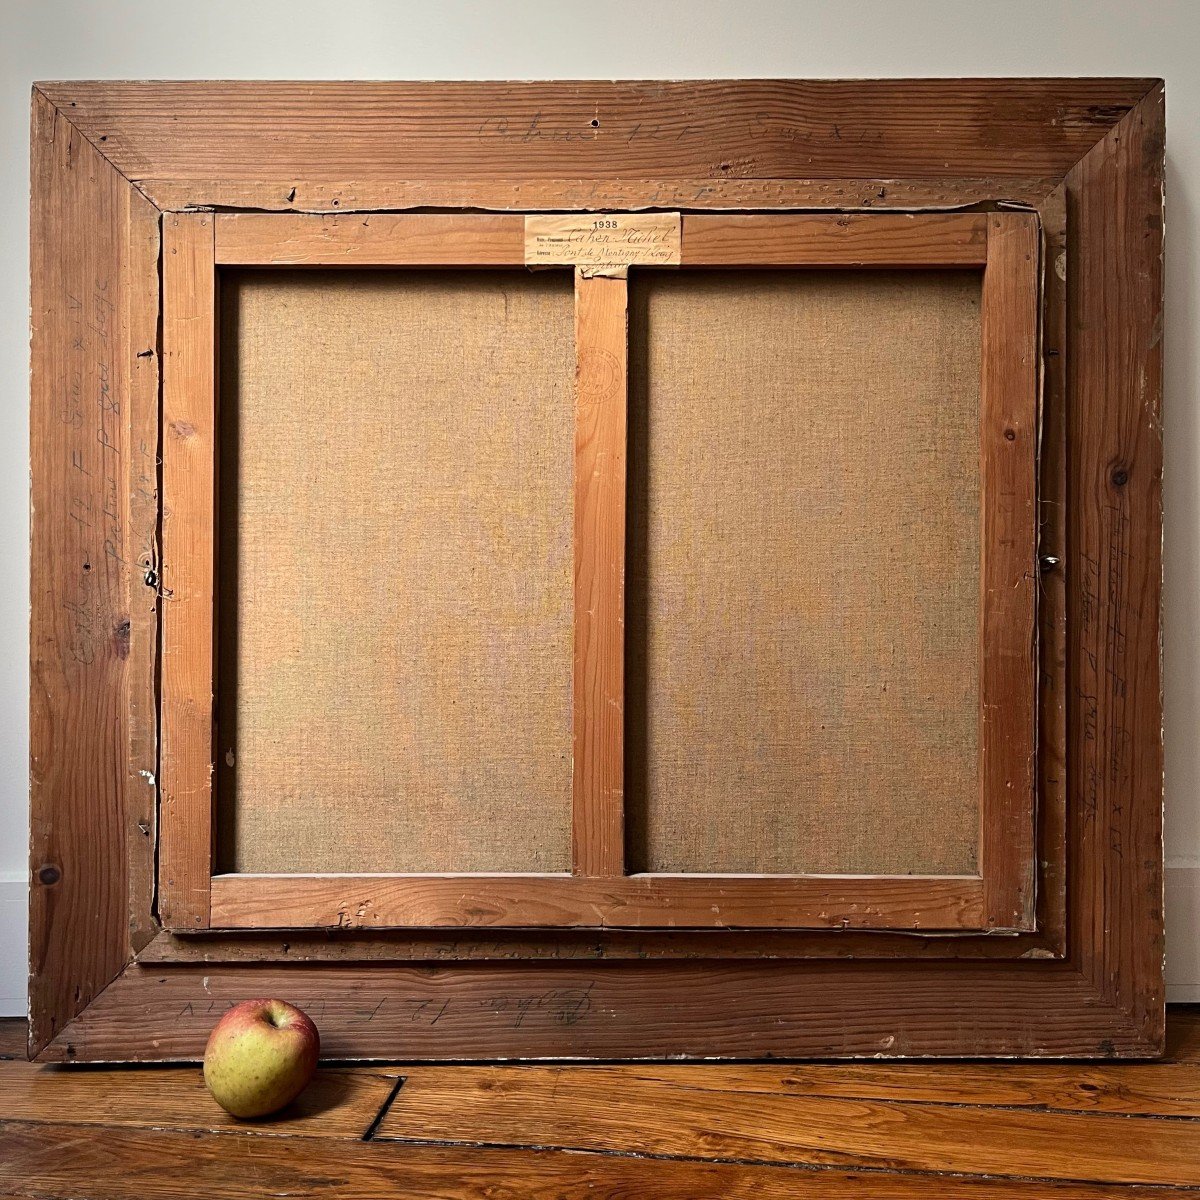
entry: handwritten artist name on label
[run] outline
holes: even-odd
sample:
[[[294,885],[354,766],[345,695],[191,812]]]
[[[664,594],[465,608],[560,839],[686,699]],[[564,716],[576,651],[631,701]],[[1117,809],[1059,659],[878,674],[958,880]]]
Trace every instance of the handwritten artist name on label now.
[[[587,214],[563,216],[527,216],[525,226],[525,260],[527,265],[577,265],[585,269],[625,268],[632,265],[651,266],[678,266],[681,260],[681,219],[678,213],[662,214]]]

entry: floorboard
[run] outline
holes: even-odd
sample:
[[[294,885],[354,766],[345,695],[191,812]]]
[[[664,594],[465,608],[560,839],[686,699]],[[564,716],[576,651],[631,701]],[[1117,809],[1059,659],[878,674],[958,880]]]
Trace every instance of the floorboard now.
[[[588,1197],[592,1200],[773,1197],[891,1199],[925,1196],[1020,1200],[1200,1196],[1200,1008],[1171,1010],[1167,1057],[1156,1063],[834,1063],[714,1065],[328,1066],[293,1108],[268,1121],[243,1123],[228,1118],[208,1099],[197,1067],[40,1067],[25,1062],[23,1024],[0,1021],[0,1197],[92,1197],[103,1200],[315,1194],[337,1197],[411,1196],[443,1200]]]
[[[1159,1197],[1164,1189],[1125,1189],[1025,1180],[998,1180],[780,1167],[757,1164],[654,1159],[629,1155],[590,1155],[531,1149],[396,1145],[378,1141],[351,1143],[216,1134],[200,1139],[182,1132],[0,1123],[0,1187],[13,1195],[36,1197],[85,1195],[92,1200],[143,1200],[147,1198],[238,1200],[250,1196],[418,1197],[445,1200],[558,1200],[588,1197],[592,1200],[782,1200],[786,1197],[804,1200],[902,1200],[909,1197],[977,1197],[984,1200],[1088,1200],[1098,1197]]]
[[[413,1070],[377,1131],[380,1138],[425,1139],[436,1128],[439,1139],[482,1145],[533,1145],[589,1151],[629,1151],[656,1155],[882,1169],[1200,1186],[1200,1124],[1191,1118],[1156,1118],[963,1104],[952,1098],[920,1102],[832,1098],[719,1088],[722,1067],[677,1068],[664,1075],[633,1068],[464,1068],[453,1077]]]
[[[236,1121],[216,1106],[207,1093],[200,1070],[193,1066],[168,1068],[117,1068],[37,1067],[26,1064],[4,1064],[0,1072],[0,1114],[6,1119],[24,1122],[69,1122],[74,1125],[157,1128],[199,1131],[235,1130],[241,1133],[360,1140],[390,1096],[398,1077],[376,1069],[323,1069],[294,1105],[275,1117],[250,1123]]]

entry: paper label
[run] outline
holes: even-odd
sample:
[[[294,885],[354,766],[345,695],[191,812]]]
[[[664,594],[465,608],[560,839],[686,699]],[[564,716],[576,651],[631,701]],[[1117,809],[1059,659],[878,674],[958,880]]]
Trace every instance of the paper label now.
[[[527,215],[525,219],[525,261],[528,266],[577,265],[584,275],[625,275],[629,266],[679,266],[681,259],[681,218],[679,213],[592,213],[565,215]]]

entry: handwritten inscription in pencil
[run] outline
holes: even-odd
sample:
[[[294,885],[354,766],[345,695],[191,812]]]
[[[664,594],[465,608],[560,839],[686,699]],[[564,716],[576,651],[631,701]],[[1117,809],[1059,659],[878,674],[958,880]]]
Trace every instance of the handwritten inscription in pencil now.
[[[592,1010],[593,982],[583,986],[514,993],[500,993],[493,996],[467,997],[438,993],[427,996],[350,996],[345,1003],[324,996],[296,998],[296,1004],[319,1025],[327,1018],[346,1025],[371,1024],[435,1026],[463,1022],[474,1025],[482,1019],[510,1028],[569,1027],[584,1021]],[[178,1009],[177,1019],[199,1018],[214,1021],[236,1001],[229,999],[205,999],[189,1000]]]

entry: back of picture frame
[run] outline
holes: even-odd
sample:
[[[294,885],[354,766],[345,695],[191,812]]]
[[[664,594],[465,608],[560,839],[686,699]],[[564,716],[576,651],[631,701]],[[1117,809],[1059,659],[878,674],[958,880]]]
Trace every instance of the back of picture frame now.
[[[50,83],[34,87],[32,220],[33,426],[31,1057],[81,1061],[197,1058],[220,1011],[264,987],[306,1008],[332,1058],[1154,1056],[1163,1044],[1160,697],[1162,84],[1154,79],[535,84]]]

